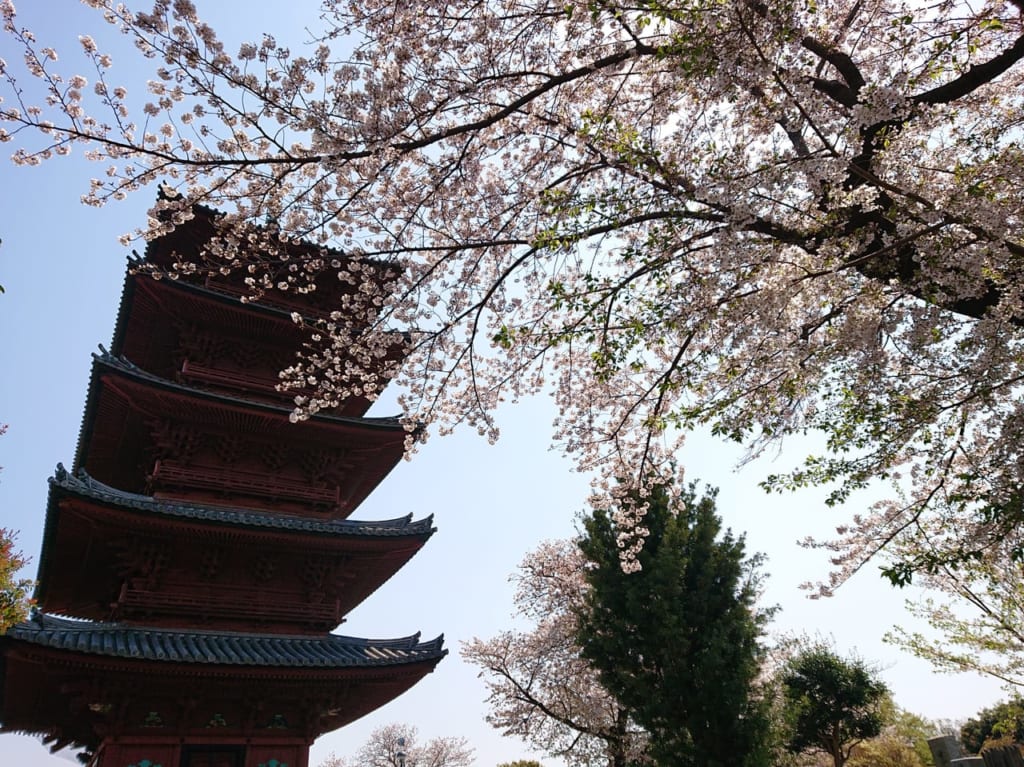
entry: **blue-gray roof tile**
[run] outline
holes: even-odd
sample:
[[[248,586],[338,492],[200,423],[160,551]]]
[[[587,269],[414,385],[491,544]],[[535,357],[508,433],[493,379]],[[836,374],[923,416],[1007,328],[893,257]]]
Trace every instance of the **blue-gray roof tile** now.
[[[82,469],[72,475],[59,463],[54,475],[50,480],[51,494],[71,494],[125,508],[167,516],[224,524],[263,528],[273,528],[306,533],[340,536],[383,537],[406,536],[428,536],[434,532],[432,515],[420,520],[413,520],[411,514],[399,518],[375,521],[338,520],[320,519],[237,508],[199,505],[180,501],[154,498],[150,496],[118,490],[95,479]]]
[[[37,612],[32,619],[12,627],[6,635],[6,641],[20,641],[39,646],[93,655],[168,662],[298,668],[338,668],[391,666],[439,660],[448,652],[443,649],[443,637],[421,643],[419,635],[389,640],[374,640],[332,635],[272,635],[148,628],[123,624],[70,620]]]

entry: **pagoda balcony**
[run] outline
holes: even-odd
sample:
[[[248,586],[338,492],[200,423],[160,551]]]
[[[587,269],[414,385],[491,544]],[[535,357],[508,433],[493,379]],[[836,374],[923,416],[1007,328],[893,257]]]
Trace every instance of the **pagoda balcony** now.
[[[214,491],[219,495],[239,495],[273,501],[283,500],[304,503],[329,511],[338,510],[341,506],[341,495],[339,486],[322,483],[316,483],[259,472],[235,468],[229,469],[183,464],[170,460],[162,459],[155,462],[150,478],[156,497],[167,496],[166,490],[173,488],[181,491],[198,490]]]
[[[277,388],[280,382],[279,376],[246,371],[228,370],[186,360],[182,362],[180,374],[183,379],[190,382],[205,384],[255,394],[270,395],[279,400],[292,398],[294,394],[290,391],[282,391]]]
[[[142,619],[149,625],[165,625],[170,627],[197,626],[208,623],[224,630],[264,630],[280,628],[295,631],[302,627],[311,632],[329,631],[342,622],[340,599],[326,597],[318,601],[304,599],[293,590],[268,588],[262,584],[255,593],[251,584],[218,584],[205,594],[197,591],[194,583],[162,584],[160,589],[146,588],[144,584],[126,581],[116,602],[111,605],[112,620],[138,621]]]

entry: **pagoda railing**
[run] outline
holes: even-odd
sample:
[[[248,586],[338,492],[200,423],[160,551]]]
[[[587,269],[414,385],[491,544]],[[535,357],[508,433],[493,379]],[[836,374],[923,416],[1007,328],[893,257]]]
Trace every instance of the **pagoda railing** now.
[[[284,622],[319,628],[326,626],[333,628],[341,622],[340,606],[337,598],[318,602],[303,600],[293,591],[260,586],[257,590],[250,585],[218,584],[212,593],[197,596],[194,583],[181,585],[167,584],[158,590],[135,586],[130,581],[123,584],[118,600],[110,606],[116,619],[131,618],[140,615],[177,615],[195,619],[211,618],[248,619],[254,623],[279,623]]]
[[[266,394],[271,394],[279,398],[286,399],[293,395],[289,392],[280,391],[276,387],[280,382],[280,378],[239,371],[231,371],[204,365],[186,360],[182,363],[181,372],[182,377],[188,381],[205,383],[238,390]]]
[[[336,509],[341,505],[340,487],[277,476],[273,474],[234,468],[222,468],[182,464],[169,460],[156,460],[150,479],[157,487],[173,487],[181,489],[203,489],[276,500],[286,500],[306,502],[318,506]]]

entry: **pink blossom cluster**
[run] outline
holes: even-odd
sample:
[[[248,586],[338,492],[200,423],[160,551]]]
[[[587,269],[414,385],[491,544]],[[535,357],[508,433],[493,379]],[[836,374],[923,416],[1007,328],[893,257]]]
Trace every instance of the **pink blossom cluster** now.
[[[80,38],[88,73],[63,75],[57,53],[19,25],[12,0],[0,0],[5,35],[25,53],[19,65],[4,63],[0,141],[20,141],[13,160],[31,166],[79,146],[106,169],[89,183],[83,201],[97,206],[159,181],[170,189],[133,237],[158,237],[204,203],[227,213],[201,264],[179,264],[179,272],[244,270],[253,301],[276,291],[312,292],[324,275],[352,286],[329,319],[315,320],[315,339],[283,376],[283,386],[316,391],[296,399],[295,418],[307,417],[355,393],[373,398],[392,375],[402,384],[410,440],[465,424],[496,440],[498,408],[543,391],[558,403],[552,441],[595,477],[595,504],[609,508],[678,472],[673,460],[688,432],[700,426],[747,445],[752,457],[792,435],[820,432],[827,448],[768,486],[832,485],[836,504],[870,482],[890,480],[893,500],[854,518],[833,543],[836,585],[878,552],[947,545],[985,547],[1000,531],[983,509],[1008,502],[1024,483],[1021,327],[1024,323],[1024,158],[1020,146],[1024,93],[1023,45],[1020,0],[924,4],[887,0],[642,4],[573,0],[327,1],[322,37],[299,56],[269,35],[230,53],[188,0],[159,0],[145,13],[108,0],[89,0],[105,22],[128,37],[153,68],[147,104],[132,110],[97,37]],[[621,511],[623,563],[629,569],[644,538],[642,503]],[[398,332],[410,355],[400,370],[380,371]],[[302,265],[283,256],[299,240],[323,249]],[[954,527],[954,539],[936,535],[938,521]],[[363,278],[393,264],[387,279]]]
[[[597,672],[582,658],[575,638],[578,612],[583,608],[586,583],[582,572],[586,562],[574,541],[546,541],[524,558],[512,580],[516,583],[515,615],[529,625],[526,629],[505,631],[490,639],[475,638],[463,644],[462,656],[480,669],[488,690],[488,722],[506,735],[517,735],[537,750],[563,760],[572,767],[637,760],[645,754],[647,735],[631,721],[600,682]]]

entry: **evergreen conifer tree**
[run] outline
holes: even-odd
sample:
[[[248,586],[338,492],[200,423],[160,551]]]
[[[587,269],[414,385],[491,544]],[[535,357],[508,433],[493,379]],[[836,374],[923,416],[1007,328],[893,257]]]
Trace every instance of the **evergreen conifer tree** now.
[[[768,727],[764,707],[756,691],[761,655],[760,639],[767,612],[756,609],[759,557],[745,558],[744,539],[724,530],[716,511],[714,490],[699,499],[692,483],[676,501],[663,486],[650,495],[642,524],[648,535],[637,555],[640,570],[624,573],[618,552],[631,542],[622,536],[613,513],[597,509],[587,521],[580,546],[589,562],[587,599],[580,621],[579,642],[585,657],[599,670],[602,682],[650,735],[649,752],[660,767],[741,767],[764,764]]]

